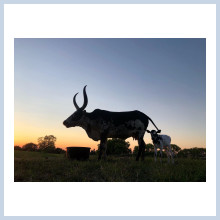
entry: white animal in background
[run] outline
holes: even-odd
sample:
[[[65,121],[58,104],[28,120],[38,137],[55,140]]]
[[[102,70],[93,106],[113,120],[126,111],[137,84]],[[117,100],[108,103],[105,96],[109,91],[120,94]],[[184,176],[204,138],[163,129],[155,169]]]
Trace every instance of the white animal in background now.
[[[174,163],[172,150],[171,149],[171,137],[167,135],[161,135],[157,134],[160,133],[160,129],[159,131],[151,130],[152,131],[147,130],[147,132],[151,134],[151,138],[153,142],[154,146],[154,149],[155,163],[157,159],[157,150],[159,147],[160,151],[160,159],[161,161],[162,153],[163,148],[167,148],[166,150],[167,152],[168,162],[170,162],[170,157],[172,161],[172,163]]]

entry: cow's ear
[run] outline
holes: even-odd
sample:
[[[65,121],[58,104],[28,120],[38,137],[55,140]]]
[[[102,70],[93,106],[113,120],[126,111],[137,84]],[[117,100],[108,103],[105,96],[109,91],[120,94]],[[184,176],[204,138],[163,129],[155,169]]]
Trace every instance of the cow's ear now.
[[[161,133],[161,130],[158,130],[157,133]]]
[[[148,133],[152,133],[148,130],[147,131]]]

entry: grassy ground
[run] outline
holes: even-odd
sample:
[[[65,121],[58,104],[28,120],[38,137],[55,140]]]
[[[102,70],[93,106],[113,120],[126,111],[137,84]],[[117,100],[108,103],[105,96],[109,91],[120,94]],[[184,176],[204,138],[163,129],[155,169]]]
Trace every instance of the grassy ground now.
[[[153,158],[145,158],[145,161],[136,162],[134,157],[117,157],[109,156],[107,161],[97,161],[97,156],[90,156],[89,161],[78,161],[65,158],[64,154],[54,154],[37,152],[15,151],[14,176],[14,181],[19,182],[65,182],[141,182],[206,182],[206,160],[180,159],[176,159],[174,164],[167,163],[167,159],[163,159],[161,164],[159,160],[155,163]]]

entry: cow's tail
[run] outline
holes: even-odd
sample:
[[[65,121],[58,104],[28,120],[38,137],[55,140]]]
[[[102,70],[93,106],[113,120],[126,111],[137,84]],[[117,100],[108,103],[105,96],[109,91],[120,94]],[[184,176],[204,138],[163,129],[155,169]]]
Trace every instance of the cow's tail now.
[[[152,119],[148,117],[151,122],[155,127],[158,131],[159,131],[159,130],[155,124],[152,120]]]

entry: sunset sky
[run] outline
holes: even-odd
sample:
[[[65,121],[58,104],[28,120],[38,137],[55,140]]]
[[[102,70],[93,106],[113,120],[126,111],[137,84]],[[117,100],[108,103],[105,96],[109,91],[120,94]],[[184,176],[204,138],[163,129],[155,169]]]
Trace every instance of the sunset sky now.
[[[82,128],[66,128],[62,122],[75,111],[72,100],[75,93],[80,92],[77,96],[77,102],[80,107],[83,102],[82,88],[87,84],[88,105],[85,111],[90,112],[97,108],[112,111],[122,111],[139,110],[149,116],[162,131],[161,133],[171,136],[172,144],[176,144],[182,148],[197,147],[206,147],[206,39],[201,39],[99,39],[15,39],[14,43],[15,63],[15,71],[14,78],[15,94],[14,98],[15,104],[14,144],[21,146],[30,142],[37,143],[38,136],[53,135],[57,137],[56,147],[81,146],[96,148],[99,143],[90,139]],[[132,149],[137,143],[132,138],[128,138]],[[150,135],[145,133],[145,143],[151,143]],[[148,129],[154,128],[150,122]]]

